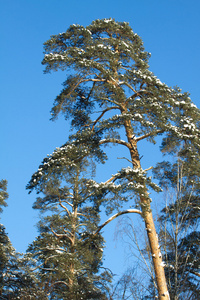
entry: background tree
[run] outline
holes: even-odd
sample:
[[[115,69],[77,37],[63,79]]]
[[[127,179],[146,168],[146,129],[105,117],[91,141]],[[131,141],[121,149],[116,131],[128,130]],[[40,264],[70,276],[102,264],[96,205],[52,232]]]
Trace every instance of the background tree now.
[[[109,291],[108,285],[111,280],[111,274],[105,270],[101,272],[103,247],[104,241],[100,234],[94,235],[100,219],[99,212],[99,196],[94,195],[88,185],[87,170],[90,164],[87,154],[91,157],[91,151],[86,147],[78,145],[73,142],[68,143],[54,151],[52,155],[44,159],[37,172],[33,175],[28,187],[30,189],[36,188],[38,193],[42,192],[44,196],[37,199],[32,208],[39,209],[42,214],[40,223],[38,223],[39,235],[35,241],[29,246],[27,255],[34,258],[37,262],[38,272],[38,277],[41,285],[50,299],[106,299]]]
[[[155,178],[159,180],[163,190],[165,206],[158,215],[158,219],[157,224],[160,243],[164,256],[165,268],[168,286],[171,299],[198,299],[200,295],[199,276],[200,254],[199,211],[199,164],[200,160],[198,154],[191,162],[190,157],[191,148],[189,151],[179,151],[180,157],[176,158],[174,155],[172,159],[173,163],[166,161],[159,163],[153,171]],[[147,280],[140,281],[147,283],[139,288],[146,288],[144,299],[155,299],[154,277],[151,271],[151,256],[147,254],[151,251],[148,246],[141,243],[141,234],[137,227],[130,219],[126,217],[126,221],[122,219],[119,226],[121,235],[124,240],[129,246],[129,253],[131,252],[134,257],[137,256],[136,260],[134,260],[134,265],[138,265],[138,259],[140,262],[140,274],[146,274],[151,276],[146,276]],[[126,283],[118,285],[118,290],[126,295],[130,292],[128,289],[130,282],[135,280],[135,276],[129,272],[129,276],[124,275],[126,279]],[[158,205],[163,207],[163,201]],[[142,263],[140,257],[145,258]],[[138,249],[140,256],[136,255]]]
[[[147,295],[148,291],[148,287],[144,285],[146,285],[146,279],[144,275],[143,277],[144,272],[143,274],[139,274],[137,271],[137,267],[133,268],[131,268],[126,271],[119,279],[114,285],[113,287],[111,299],[116,300],[128,300],[126,299],[141,300],[145,299],[145,295]],[[148,298],[147,299],[155,299],[155,290],[154,292],[152,288],[150,292],[150,297]]]
[[[8,257],[8,253],[11,252],[11,245],[8,237],[5,231],[5,226],[4,228],[3,224],[0,224],[0,295],[1,297],[4,286],[4,282],[5,272],[9,258]],[[6,207],[5,206],[7,205],[6,200],[8,198],[7,187],[7,181],[5,180],[1,180],[0,183],[0,211],[2,214],[2,206]]]
[[[7,187],[7,181],[5,180],[1,180],[0,183],[0,212],[1,214],[3,210],[2,207],[3,205],[3,207],[7,206],[6,199],[8,198]],[[8,240],[9,240],[5,232],[5,229],[3,225],[1,223],[1,241],[0,245],[2,246],[8,244]],[[1,252],[0,250],[1,256],[0,264],[0,269],[3,270],[7,260],[6,255],[6,253],[5,248],[1,248]],[[1,273],[1,282],[2,284],[3,277]]]
[[[138,219],[137,221],[132,219],[130,215],[127,215],[120,219],[119,218],[116,228],[115,236],[118,241],[118,239],[122,240],[125,246],[124,250],[126,255],[129,267],[114,286],[114,295],[116,295],[120,298],[123,294],[124,299],[138,299],[142,300],[147,299],[157,299],[157,289],[152,259],[151,253],[149,245],[148,240],[144,238],[145,234],[145,230],[142,225],[142,220]]]
[[[45,299],[45,295],[38,288],[36,277],[29,267],[30,261],[24,258],[22,254],[16,252],[7,234],[4,226],[0,223],[0,299],[22,299],[26,300],[37,299]],[[7,187],[7,180],[0,180],[0,211],[2,214],[2,206],[7,206],[6,199],[8,198]]]
[[[89,144],[91,136],[95,139],[97,148],[108,143],[116,144],[125,146],[129,150],[132,170],[129,174],[137,181],[139,200],[148,237],[154,265],[154,269],[158,287],[159,299],[169,299],[162,260],[150,205],[151,200],[145,183],[146,176],[142,170],[137,146],[138,142],[145,139],[150,142],[154,142],[157,135],[163,135],[163,151],[172,152],[183,140],[187,142],[187,147],[194,145],[197,152],[199,148],[199,132],[197,124],[199,120],[199,111],[191,101],[187,93],[182,93],[179,88],[172,89],[158,79],[148,68],[149,53],[145,52],[140,37],[134,33],[127,23],[116,22],[112,19],[94,20],[91,25],[85,27],[78,25],[73,25],[64,33],[52,36],[44,45],[45,55],[43,62],[46,67],[45,72],[55,71],[59,69],[67,71],[67,78],[64,84],[64,88],[55,101],[52,111],[52,119],[56,118],[61,111],[67,119],[72,118],[72,127],[77,128],[84,136]],[[134,177],[135,173],[141,175]]]
[[[160,234],[161,242],[164,250],[164,258],[166,262],[166,272],[170,294],[172,299],[198,299],[200,295],[199,277],[200,277],[199,269],[200,263],[200,242],[199,221],[200,217],[199,210],[200,201],[199,194],[200,190],[199,171],[199,154],[195,156],[195,161],[190,158],[191,148],[186,151],[180,151],[181,157],[178,158],[176,162],[171,164],[167,162],[160,163],[154,171],[154,173],[160,182],[166,192],[167,198],[166,205],[163,209],[158,221],[161,226]]]

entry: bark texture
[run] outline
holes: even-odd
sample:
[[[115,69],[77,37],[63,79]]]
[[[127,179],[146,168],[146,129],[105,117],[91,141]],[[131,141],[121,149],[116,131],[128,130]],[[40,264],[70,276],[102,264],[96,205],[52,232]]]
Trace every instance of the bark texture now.
[[[158,292],[159,296],[159,300],[169,300],[170,298],[166,281],[164,269],[164,262],[163,262],[157,235],[152,214],[151,209],[150,201],[145,198],[144,196],[140,195],[140,199],[141,209],[146,229],[152,257],[154,268]],[[134,167],[139,168],[141,167],[139,155],[137,147],[137,141],[133,137],[134,135],[130,121],[125,121],[125,126],[127,138],[130,146],[129,148],[132,161]]]

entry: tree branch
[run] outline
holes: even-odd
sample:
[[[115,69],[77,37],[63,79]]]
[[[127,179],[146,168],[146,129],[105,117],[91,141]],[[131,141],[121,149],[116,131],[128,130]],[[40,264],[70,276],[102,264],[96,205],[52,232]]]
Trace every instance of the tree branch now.
[[[60,281],[62,280],[58,281],[57,281],[51,284],[51,287],[58,284],[63,284],[67,286],[68,287],[69,287],[69,283],[68,285],[65,281]],[[69,279],[69,276],[68,277]]]
[[[109,139],[104,139],[99,142],[100,146],[101,144],[110,143],[115,143],[123,145],[129,148],[130,150],[131,148],[130,144],[122,140],[114,139],[115,138],[111,138]]]
[[[159,133],[163,133],[165,131],[163,130],[156,130],[158,131],[151,132],[139,137],[135,138],[135,139],[137,142],[146,138],[154,135]]]
[[[103,227],[104,227],[113,220],[119,216],[124,214],[131,213],[137,213],[141,215],[143,213],[140,210],[136,209],[127,209],[127,210],[119,212],[112,216],[106,221],[101,225],[98,228],[94,234],[94,235],[98,234]]]
[[[62,204],[60,197],[59,198],[59,204],[67,213],[69,217],[71,214],[71,212],[69,211],[67,207]],[[65,202],[68,204],[69,204],[66,200]]]
[[[88,82],[90,81],[94,83],[97,82],[104,82],[107,80],[103,79],[91,79],[93,78],[83,79],[88,76],[88,74],[82,78],[75,84],[74,85],[67,95],[65,96],[68,97],[72,94],[72,93],[80,84],[84,82]],[[64,100],[61,102],[61,106],[63,104]]]
[[[51,226],[51,230],[54,235],[59,238],[63,238],[64,237],[69,239],[71,243],[73,242],[72,238],[71,238],[66,234],[59,234],[54,231],[52,227]]]
[[[119,109],[119,107],[115,106],[111,107],[109,107],[104,110],[97,119],[93,122],[92,131],[93,131],[95,126],[97,123],[102,117],[105,113],[113,109]]]
[[[131,85],[126,82],[123,82],[124,84],[125,85],[131,89],[136,95],[137,93],[137,92]]]
[[[199,277],[200,277],[200,273],[193,271],[190,270],[189,272]]]
[[[118,157],[116,158],[119,159],[124,159],[128,161],[128,162],[132,164],[132,161],[125,157],[120,157],[122,158]]]

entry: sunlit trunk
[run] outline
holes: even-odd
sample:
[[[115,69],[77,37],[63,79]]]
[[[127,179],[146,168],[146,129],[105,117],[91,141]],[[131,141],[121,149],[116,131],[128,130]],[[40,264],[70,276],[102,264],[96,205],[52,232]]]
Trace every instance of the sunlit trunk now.
[[[141,209],[145,223],[146,230],[149,242],[152,258],[157,286],[158,293],[159,297],[159,300],[168,300],[170,299],[167,286],[164,269],[164,265],[162,259],[158,238],[155,227],[153,217],[151,210],[150,201],[144,196],[140,195],[140,199]],[[137,147],[137,143],[133,136],[133,132],[130,120],[124,122],[125,126],[126,134],[130,146],[130,153],[134,169],[135,168],[141,168],[139,155]]]

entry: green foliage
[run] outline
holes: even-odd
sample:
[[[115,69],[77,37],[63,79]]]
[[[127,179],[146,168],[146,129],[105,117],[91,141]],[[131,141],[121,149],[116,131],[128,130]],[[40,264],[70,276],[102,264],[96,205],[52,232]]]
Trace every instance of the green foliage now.
[[[70,119],[73,133],[68,142],[44,159],[38,170],[34,173],[27,187],[31,191],[36,188],[37,193],[42,193],[42,197],[38,197],[33,207],[41,212],[41,220],[38,224],[39,235],[30,246],[22,264],[24,272],[33,279],[27,286],[35,292],[39,300],[44,295],[50,299],[107,299],[110,276],[106,271],[101,273],[103,240],[101,235],[94,235],[99,223],[100,204],[105,204],[108,213],[120,208],[129,199],[135,199],[135,205],[140,205],[145,220],[145,212],[151,212],[149,190],[150,188],[157,192],[161,190],[140,166],[140,158],[137,148],[137,143],[144,139],[155,144],[157,135],[162,135],[161,151],[165,154],[177,154],[183,164],[181,178],[178,170],[180,162],[172,165],[168,162],[162,163],[155,168],[154,173],[160,181],[160,186],[165,189],[170,186],[173,190],[178,186],[176,201],[162,211],[161,222],[170,217],[173,225],[178,221],[184,223],[182,231],[188,226],[194,226],[199,217],[197,206],[199,201],[199,164],[200,112],[192,102],[187,93],[182,93],[178,87],[170,88],[159,80],[149,69],[148,60],[150,56],[144,49],[142,39],[133,32],[127,22],[117,22],[113,19],[94,20],[89,26],[71,25],[66,32],[52,36],[44,45],[44,58],[42,64],[46,67],[45,72],[64,70],[67,76],[60,94],[56,98],[51,112],[53,121],[63,112],[65,119]],[[91,178],[90,165],[95,170],[95,162],[105,163],[107,157],[102,147],[109,144],[126,146],[130,154],[132,167],[123,168],[106,182],[97,183]],[[187,236],[180,238],[177,247],[181,253],[198,232],[190,231]],[[184,265],[191,276],[196,276],[197,265],[189,265],[184,253],[180,258],[181,266]],[[185,283],[191,284],[196,296],[197,286],[194,278],[189,276]],[[168,262],[174,260],[174,251],[167,250]],[[5,192],[5,183],[2,182],[2,200],[4,206]],[[193,247],[187,252],[193,263],[194,259]],[[181,274],[185,270],[179,268],[175,275]],[[188,189],[180,190],[180,185],[187,185]],[[173,281],[169,271],[167,279]],[[171,295],[175,289],[172,283]],[[133,295],[133,290],[130,285],[129,290]],[[194,273],[189,272],[190,266]]]
[[[39,235],[33,243],[29,246],[27,255],[36,260],[37,276],[43,289],[51,299],[105,299],[109,289],[108,284],[104,282],[107,277],[111,280],[111,277],[108,272],[100,272],[102,261],[102,252],[104,242],[101,235],[94,235],[100,219],[99,212],[100,201],[93,201],[91,189],[87,187],[87,179],[89,162],[87,157],[88,153],[88,147],[76,144],[74,141],[65,146],[57,149],[49,158],[45,159],[39,169],[33,176],[28,186],[31,189],[36,188],[38,192],[42,192],[44,197],[38,197],[33,207],[40,210],[41,214],[41,220],[38,224]]]
[[[52,110],[52,120],[56,119],[61,111],[67,119],[71,119],[72,129],[80,130],[75,134],[75,139],[79,145],[89,146],[89,150],[99,161],[104,162],[106,157],[101,148],[107,144],[122,145],[133,151],[132,158],[133,170],[140,159],[134,144],[143,139],[155,143],[155,137],[159,135],[163,136],[161,149],[163,153],[175,153],[182,145],[182,152],[190,151],[190,162],[194,161],[194,157],[199,153],[199,143],[200,133],[199,128],[200,112],[192,102],[187,93],[182,93],[178,87],[172,88],[161,82],[149,69],[148,63],[149,53],[145,52],[141,38],[133,32],[128,23],[124,22],[117,22],[113,19],[94,20],[90,26],[71,25],[66,32],[51,37],[44,45],[45,56],[42,63],[46,66],[45,72],[56,71],[60,69],[66,71],[67,78],[64,84],[64,88],[55,100]],[[144,188],[135,191],[136,195],[147,195],[146,187],[143,183]],[[156,186],[150,183],[151,187],[160,190]],[[137,186],[142,182],[136,180]],[[132,143],[128,136],[132,135]]]
[[[96,131],[106,131],[110,128],[116,129],[124,126],[124,119],[131,120],[134,130],[135,135],[149,134],[148,138],[153,141],[153,137],[162,132],[166,132],[163,142],[163,151],[174,151],[176,147],[182,139],[195,143],[199,148],[199,130],[196,121],[199,125],[199,111],[191,101],[187,93],[182,94],[179,88],[172,89],[158,79],[148,69],[148,62],[149,54],[145,52],[142,41],[138,35],[133,32],[128,23],[117,22],[113,19],[94,20],[91,25],[85,27],[78,25],[73,25],[65,32],[61,34],[53,36],[44,44],[45,56],[42,63],[46,66],[46,72],[59,69],[68,71],[70,74],[64,84],[64,88],[60,95],[56,98],[52,112],[53,120],[57,117],[59,112],[63,112],[66,118],[72,118],[72,125],[78,128],[96,125],[94,116],[98,109],[102,110],[103,116],[107,111],[112,111],[111,117],[104,120],[99,120]]]
[[[30,191],[35,187],[38,192],[43,191],[46,187],[47,184],[50,189],[51,183],[48,184],[48,178],[52,177],[51,178],[51,182],[53,180],[55,185],[59,183],[59,179],[64,180],[69,183],[72,179],[66,174],[70,173],[71,177],[78,167],[80,167],[80,171],[83,175],[87,176],[86,168],[94,170],[95,166],[94,164],[94,160],[104,163],[106,156],[102,150],[97,146],[98,142],[94,136],[91,136],[90,130],[86,130],[81,136],[78,134],[75,136],[71,136],[72,141],[67,143],[59,148],[59,147],[50,155],[44,159],[38,170],[33,174],[31,179],[27,187]]]
[[[8,198],[7,187],[7,181],[5,180],[1,180],[0,183],[0,212],[1,214],[2,210],[1,206],[5,206],[3,207],[7,206],[7,203],[4,201]]]
[[[34,281],[30,274],[30,270],[26,268],[21,255],[15,251],[6,232],[5,227],[0,223],[0,299],[19,299],[21,296],[24,299],[34,299],[29,297],[37,292],[38,295],[37,289],[34,289]],[[5,201],[8,197],[7,188],[7,180],[0,180],[0,205],[5,206],[7,205]],[[41,297],[36,299],[46,299]],[[0,210],[2,213],[2,209],[0,206]]]
[[[11,251],[11,244],[8,237],[4,227],[3,224],[0,224],[0,296],[4,287],[4,276],[7,266],[9,260],[9,256]],[[5,200],[8,198],[7,187],[7,181],[5,180],[1,180],[0,183],[0,211],[2,214],[2,210],[3,211],[1,206],[7,206],[7,204]]]

